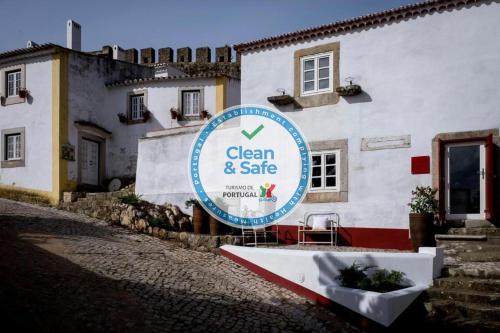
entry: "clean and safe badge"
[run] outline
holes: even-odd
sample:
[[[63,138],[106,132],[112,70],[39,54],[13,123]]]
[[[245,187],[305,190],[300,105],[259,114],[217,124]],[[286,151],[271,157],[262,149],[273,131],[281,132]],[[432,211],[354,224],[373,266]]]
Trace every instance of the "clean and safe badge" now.
[[[264,106],[238,106],[226,110],[212,119],[198,132],[190,152],[189,165],[190,182],[197,197],[201,204],[210,214],[226,224],[239,227],[263,227],[277,222],[283,219],[293,211],[301,201],[307,190],[310,174],[310,155],[307,142],[297,126],[283,113]]]

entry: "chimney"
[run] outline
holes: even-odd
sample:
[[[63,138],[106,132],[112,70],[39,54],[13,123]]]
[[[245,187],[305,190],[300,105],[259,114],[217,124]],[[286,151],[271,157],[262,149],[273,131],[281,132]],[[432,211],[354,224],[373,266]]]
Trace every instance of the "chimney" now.
[[[118,60],[120,60],[124,61],[125,59],[125,52],[122,48],[117,45],[113,45],[113,59]]]
[[[221,63],[227,63],[231,62],[231,49],[230,47],[226,45],[227,46],[216,48],[216,62]]]
[[[28,41],[27,42],[27,46],[25,47],[30,48],[37,46],[38,46],[38,44],[30,40]]]
[[[177,62],[180,63],[190,63],[192,59],[192,52],[191,48],[187,47],[183,47],[185,48],[178,48],[177,51]]]
[[[76,22],[72,20],[68,20],[67,23],[67,48],[78,51],[81,51],[81,25]]]
[[[208,47],[201,47],[196,49],[196,62],[199,63],[210,63],[211,59],[211,49]]]
[[[125,61],[132,63],[138,63],[138,53],[137,49],[133,48],[125,50]]]
[[[159,63],[171,63],[174,61],[173,54],[173,49],[169,47],[165,47],[167,48],[162,48],[158,50]]]
[[[152,47],[148,48],[141,49],[141,64],[151,64],[155,63],[155,52],[154,48],[150,48]]]

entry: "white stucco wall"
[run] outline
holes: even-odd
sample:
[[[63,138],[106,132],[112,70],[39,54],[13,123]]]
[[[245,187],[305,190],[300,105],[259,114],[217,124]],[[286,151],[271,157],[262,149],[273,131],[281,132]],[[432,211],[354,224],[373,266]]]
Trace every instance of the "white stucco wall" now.
[[[293,225],[307,210],[330,209],[341,214],[341,225],[349,227],[408,228],[408,203],[413,188],[417,185],[431,185],[431,175],[410,175],[410,156],[431,155],[431,140],[437,133],[500,128],[500,96],[497,91],[500,81],[500,67],[498,63],[500,39],[492,37],[500,34],[500,3],[491,4],[433,14],[401,22],[297,44],[242,54],[241,103],[269,105],[266,97],[276,95],[276,88],[285,88],[288,93],[293,94],[294,72],[294,51],[331,42],[340,41],[340,82],[342,86],[346,77],[353,76],[356,83],[361,85],[365,93],[357,97],[341,98],[338,104],[286,113],[300,126],[308,141],[348,139],[348,203],[303,204],[284,223]],[[411,148],[370,151],[360,151],[361,139],[367,137],[380,137],[411,134]],[[292,111],[282,107],[281,111]]]
[[[201,126],[192,126],[191,128],[187,128],[176,130],[164,131],[170,133],[153,137],[144,138],[139,141],[139,148],[137,174],[135,191],[145,200],[159,204],[170,203],[177,205],[183,209],[185,200],[193,197],[191,186],[189,182],[188,167],[188,157],[194,137]]]
[[[179,89],[204,89],[204,108],[211,114],[215,114],[216,97],[215,86],[215,78],[206,79],[188,79],[167,81],[118,87],[108,88],[105,104],[107,112],[103,113],[100,121],[108,126],[113,135],[109,145],[108,173],[110,176],[135,175],[136,168],[138,140],[149,132],[155,132],[175,127],[193,126],[205,122],[200,120],[182,121],[171,119],[170,109],[178,106],[178,99]],[[147,90],[147,109],[153,114],[149,122],[130,125],[119,123],[117,113],[127,113],[127,94],[130,92]]]
[[[0,130],[23,127],[25,128],[25,167],[0,168],[0,184],[45,191],[52,191],[52,87],[52,56],[42,56],[6,64],[0,64],[0,68],[21,64],[25,64],[26,86],[30,93],[30,97],[23,103],[0,106]]]

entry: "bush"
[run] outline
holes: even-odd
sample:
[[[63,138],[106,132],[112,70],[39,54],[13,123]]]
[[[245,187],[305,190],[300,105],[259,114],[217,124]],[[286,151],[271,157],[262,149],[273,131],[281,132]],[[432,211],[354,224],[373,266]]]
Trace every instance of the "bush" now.
[[[437,193],[437,189],[434,189],[430,187],[423,187],[417,186],[415,190],[411,192],[413,196],[412,195],[411,201],[408,205],[410,206],[412,213],[436,213],[438,208],[438,202],[435,198],[435,194]]]
[[[190,198],[190,199],[185,201],[185,205],[186,209],[192,206],[194,206],[201,207],[201,206],[200,202],[196,199],[194,198]]]
[[[358,265],[355,261],[352,265],[340,270],[341,275],[338,278],[343,286],[351,288],[356,288],[361,289],[360,286],[368,283],[364,280],[368,279],[368,278],[365,272],[371,267],[364,266]]]
[[[134,193],[131,193],[124,196],[120,197],[120,201],[125,204],[136,206],[139,205],[142,200],[141,201],[141,196]]]
[[[150,218],[148,222],[149,226],[153,227],[157,227],[163,229],[171,229],[171,227],[166,218],[162,217],[157,217],[159,218]]]
[[[366,273],[366,271],[375,266],[362,266],[354,262],[352,265],[340,270],[340,274],[337,278],[341,283],[341,285],[345,287],[365,290],[383,293],[404,288],[406,287],[403,283],[403,279],[405,275],[403,272],[395,271],[394,270],[388,271],[384,269],[379,269],[374,272],[370,278]]]

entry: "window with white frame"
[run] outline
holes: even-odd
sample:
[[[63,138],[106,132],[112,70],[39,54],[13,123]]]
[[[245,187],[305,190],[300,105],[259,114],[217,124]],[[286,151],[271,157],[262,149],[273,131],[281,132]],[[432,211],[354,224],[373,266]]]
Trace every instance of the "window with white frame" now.
[[[7,81],[6,88],[6,93],[7,97],[17,96],[19,95],[19,91],[21,87],[21,70],[14,70],[16,71],[11,71],[6,73],[6,83]]]
[[[144,94],[139,94],[135,95],[131,95],[130,98],[130,119],[133,120],[140,120],[144,118],[145,105],[144,104]]]
[[[339,159],[340,155],[340,150],[332,151],[316,153],[312,152],[312,175],[310,187],[311,190],[326,190],[337,191],[339,188],[339,169],[340,163]]]
[[[325,53],[308,56],[301,58],[301,95],[307,95],[333,91],[332,83],[333,73],[333,51],[328,53]]]
[[[182,114],[185,116],[199,116],[200,114],[200,104],[201,106],[200,97],[201,95],[200,90],[191,90],[189,91],[182,91]]]
[[[5,151],[5,160],[7,161],[20,160],[22,157],[22,146],[21,142],[22,138],[21,133],[17,133],[13,134],[10,134],[5,136],[5,146],[6,144]]]

